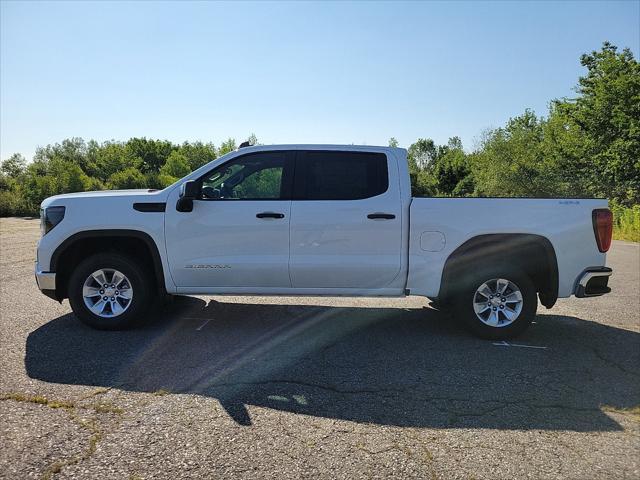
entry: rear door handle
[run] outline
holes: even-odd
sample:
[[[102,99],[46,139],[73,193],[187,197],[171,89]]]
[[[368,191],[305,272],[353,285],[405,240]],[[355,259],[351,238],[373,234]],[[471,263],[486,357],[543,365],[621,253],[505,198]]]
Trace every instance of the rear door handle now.
[[[395,219],[395,215],[394,214],[380,213],[371,213],[373,214],[368,214],[367,217],[369,219],[384,219],[386,220]]]
[[[256,217],[261,219],[264,218],[271,218],[280,219],[284,218],[284,214],[280,213],[272,212],[262,212],[257,214],[256,213]]]

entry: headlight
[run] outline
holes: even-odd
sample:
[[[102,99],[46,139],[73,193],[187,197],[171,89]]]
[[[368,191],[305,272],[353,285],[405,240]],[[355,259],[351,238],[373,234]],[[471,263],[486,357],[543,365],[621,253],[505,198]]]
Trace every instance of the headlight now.
[[[55,207],[50,207],[40,210],[41,216],[41,233],[43,236],[51,230],[58,224],[61,222],[64,217],[65,213],[65,206],[53,206]]]

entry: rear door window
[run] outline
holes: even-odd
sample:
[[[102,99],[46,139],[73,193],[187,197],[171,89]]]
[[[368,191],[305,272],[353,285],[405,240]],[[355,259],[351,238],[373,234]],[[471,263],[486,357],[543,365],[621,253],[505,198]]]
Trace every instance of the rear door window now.
[[[305,151],[299,152],[296,162],[295,173],[294,200],[357,200],[373,197],[384,193],[388,188],[387,156],[381,153],[358,152],[322,151]]]

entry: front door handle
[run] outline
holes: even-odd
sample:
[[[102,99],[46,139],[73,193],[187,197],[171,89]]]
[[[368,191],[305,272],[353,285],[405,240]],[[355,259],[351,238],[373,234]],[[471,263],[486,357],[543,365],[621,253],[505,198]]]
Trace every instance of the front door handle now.
[[[272,212],[262,212],[257,214],[256,213],[256,217],[261,219],[266,218],[271,218],[280,219],[284,218],[284,214],[280,213]]]
[[[384,219],[386,220],[395,219],[395,215],[394,214],[380,213],[373,213],[368,215],[367,216],[368,219]]]

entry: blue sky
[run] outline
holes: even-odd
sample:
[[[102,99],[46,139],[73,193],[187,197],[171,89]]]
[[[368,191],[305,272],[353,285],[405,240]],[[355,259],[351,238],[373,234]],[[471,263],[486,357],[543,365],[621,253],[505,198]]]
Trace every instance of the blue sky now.
[[[499,2],[351,3],[69,2],[1,2],[0,109],[0,159],[18,151],[30,159],[36,147],[74,136],[104,140],[143,136],[177,141],[194,140],[220,142],[230,136],[242,141],[253,131],[262,143],[351,143],[384,144],[394,135],[405,148],[419,137],[430,137],[440,143],[457,134],[469,150],[484,128],[499,126],[528,107],[543,115],[550,99],[570,95],[581,72],[579,56],[608,40],[620,47],[630,46],[637,58],[640,48],[640,2]]]

